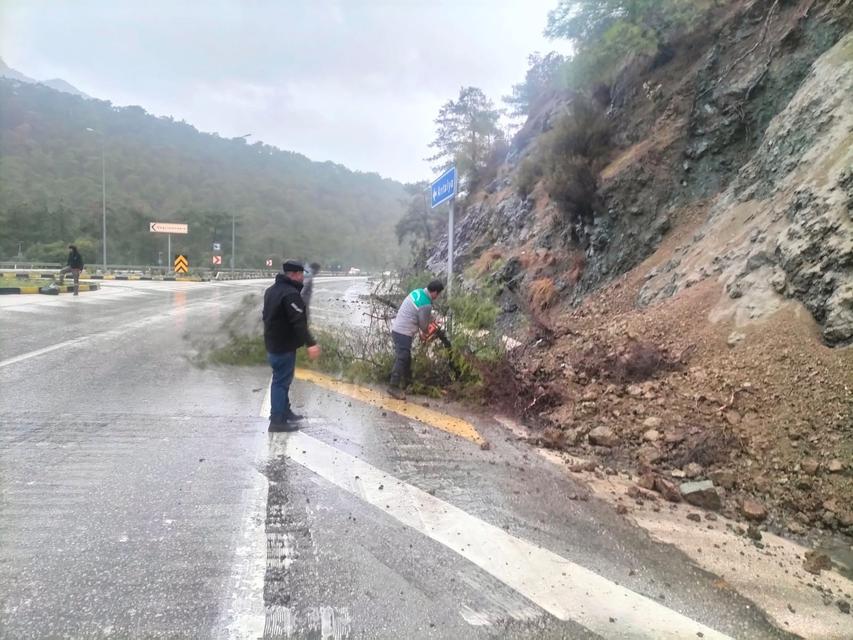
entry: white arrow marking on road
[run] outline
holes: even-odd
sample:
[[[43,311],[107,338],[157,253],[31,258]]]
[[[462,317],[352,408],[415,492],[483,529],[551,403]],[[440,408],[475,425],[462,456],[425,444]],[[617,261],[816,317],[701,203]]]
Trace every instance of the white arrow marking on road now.
[[[607,579],[550,551],[518,538],[372,466],[361,460],[303,433],[297,432],[276,437],[270,443],[270,456],[285,455],[325,479],[452,550],[503,582],[560,620],[573,621],[604,637],[658,640],[703,637],[709,640],[731,640],[729,637]]]

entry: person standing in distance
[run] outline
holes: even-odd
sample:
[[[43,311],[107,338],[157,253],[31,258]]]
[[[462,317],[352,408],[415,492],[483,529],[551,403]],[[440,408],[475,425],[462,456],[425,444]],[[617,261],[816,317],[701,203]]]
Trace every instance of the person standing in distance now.
[[[72,244],[68,246],[69,252],[66,266],[61,269],[59,273],[59,286],[63,284],[65,275],[71,273],[73,278],[74,286],[74,296],[77,296],[79,291],[79,277],[84,267],[83,259],[76,246]]]
[[[419,332],[427,333],[432,319],[432,305],[444,289],[442,281],[434,280],[425,288],[417,289],[407,295],[400,307],[392,324],[392,337],[395,354],[395,359],[390,378],[389,392],[395,399],[405,399],[405,389],[411,381],[411,350],[414,336]]]
[[[268,361],[273,371],[270,393],[271,407],[269,432],[297,431],[297,422],[303,418],[292,411],[289,398],[289,390],[294,377],[297,349],[306,345],[309,358],[316,359],[320,354],[320,348],[309,331],[305,304],[301,296],[305,269],[301,263],[288,260],[283,263],[281,273],[277,274],[274,284],[265,291],[263,309],[264,339]]]
[[[303,300],[305,304],[306,310],[310,308],[314,285],[314,279],[321,269],[321,265],[316,262],[309,263],[309,269],[306,270],[303,285],[303,289],[301,293]]]

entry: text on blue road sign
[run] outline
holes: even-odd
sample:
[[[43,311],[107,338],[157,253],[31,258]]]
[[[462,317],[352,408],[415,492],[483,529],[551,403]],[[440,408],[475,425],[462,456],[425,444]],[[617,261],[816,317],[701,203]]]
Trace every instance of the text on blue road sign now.
[[[431,207],[435,207],[453,197],[456,191],[456,169],[454,165],[431,184]]]

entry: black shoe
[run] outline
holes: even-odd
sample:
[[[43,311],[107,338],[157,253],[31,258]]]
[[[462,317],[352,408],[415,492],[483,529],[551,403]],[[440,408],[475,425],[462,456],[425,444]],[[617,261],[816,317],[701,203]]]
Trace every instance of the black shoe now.
[[[290,409],[285,416],[285,420],[288,422],[295,422],[303,420],[304,416],[295,413]]]
[[[404,391],[395,387],[389,387],[388,390],[389,395],[396,399],[406,401],[406,395]]]
[[[293,432],[298,430],[298,425],[289,423],[285,419],[284,421],[276,420],[271,419],[269,425],[268,432],[272,433],[285,432]]]

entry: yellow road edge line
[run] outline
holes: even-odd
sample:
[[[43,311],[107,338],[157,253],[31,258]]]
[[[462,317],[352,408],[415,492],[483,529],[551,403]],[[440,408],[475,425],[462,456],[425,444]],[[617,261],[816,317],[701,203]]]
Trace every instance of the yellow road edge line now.
[[[316,385],[334,392],[383,409],[387,410],[466,439],[477,444],[482,444],[485,440],[471,423],[456,417],[403,401],[388,397],[380,392],[369,388],[337,380],[326,375],[312,370],[298,368],[295,373],[295,378],[302,381],[310,382]]]

